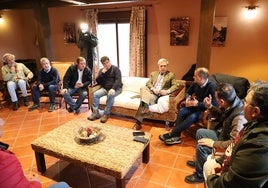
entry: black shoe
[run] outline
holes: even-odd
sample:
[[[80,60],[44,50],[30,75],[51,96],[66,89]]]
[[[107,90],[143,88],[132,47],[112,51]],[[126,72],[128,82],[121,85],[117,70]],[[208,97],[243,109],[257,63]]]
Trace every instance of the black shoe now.
[[[195,161],[188,160],[186,163],[187,165],[188,166],[192,168],[195,168]]]
[[[171,138],[170,133],[165,133],[167,134],[163,134],[159,135],[159,139],[164,142],[166,142],[164,141]]]
[[[14,111],[18,110],[19,106],[19,105],[18,101],[14,102],[13,103],[13,109]]]
[[[32,111],[39,108],[40,106],[38,104],[34,104],[34,105],[29,107],[28,110],[28,111]]]
[[[28,97],[23,97],[24,105],[25,106],[29,106],[29,102]]]
[[[74,114],[77,115],[80,113],[80,108],[78,108],[74,110]]]
[[[50,104],[50,106],[48,110],[48,112],[53,112],[55,109],[55,104]]]
[[[73,111],[74,110],[69,107],[67,110],[69,113],[72,113]]]
[[[186,176],[185,178],[185,182],[189,183],[190,184],[203,183],[204,182],[204,178],[198,176],[196,172],[194,174]]]

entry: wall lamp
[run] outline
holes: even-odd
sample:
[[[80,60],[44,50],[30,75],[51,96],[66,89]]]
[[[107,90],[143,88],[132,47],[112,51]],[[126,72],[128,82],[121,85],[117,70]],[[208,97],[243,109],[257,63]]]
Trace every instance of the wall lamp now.
[[[258,6],[254,5],[248,5],[250,6],[246,6],[244,7],[248,10],[245,12],[245,16],[249,19],[252,19],[256,17],[257,15],[257,10]]]
[[[4,20],[1,14],[0,15],[0,24],[3,23]]]

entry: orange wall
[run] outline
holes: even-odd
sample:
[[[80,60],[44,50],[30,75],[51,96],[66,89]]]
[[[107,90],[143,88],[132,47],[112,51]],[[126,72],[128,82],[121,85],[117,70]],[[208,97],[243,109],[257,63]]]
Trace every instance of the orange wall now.
[[[211,73],[219,72],[247,77],[251,81],[258,79],[262,79],[268,81],[268,57],[267,53],[268,49],[268,36],[265,34],[268,33],[268,1],[258,1],[258,5],[259,17],[254,20],[246,20],[241,15],[243,10],[245,10],[244,6],[248,5],[246,0],[217,0],[216,16],[226,16],[228,19],[226,47],[212,47],[211,55],[210,70]],[[147,73],[157,69],[157,60],[162,57],[167,58],[170,62],[169,69],[177,74],[177,78],[181,78],[184,74],[196,60],[198,37],[199,24],[200,0],[159,0],[151,7],[147,7],[148,13],[148,17],[147,58],[148,62]],[[39,59],[39,52],[35,42],[36,32],[32,10],[13,10],[2,12],[6,23],[0,24],[0,57],[6,52],[10,52],[15,54],[17,58],[32,58]],[[81,11],[79,7],[68,7],[64,8],[50,8],[49,12],[53,45],[56,61],[74,61],[79,54],[79,50],[75,44],[64,44],[63,35],[63,24],[66,22],[75,22],[77,27],[85,17],[85,12]],[[170,18],[177,17],[183,17],[190,16],[190,37],[188,46],[169,46],[169,30]]]

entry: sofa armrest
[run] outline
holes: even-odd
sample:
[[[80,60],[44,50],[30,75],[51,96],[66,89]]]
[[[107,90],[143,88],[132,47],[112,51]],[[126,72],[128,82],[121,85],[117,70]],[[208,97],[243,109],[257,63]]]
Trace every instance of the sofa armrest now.
[[[93,93],[102,87],[100,86],[102,85],[94,84],[96,85],[88,86],[88,99],[89,107],[91,108],[93,104]]]
[[[184,99],[185,91],[185,86],[183,85],[179,85],[179,88],[175,91],[169,96],[169,113],[177,113],[178,110],[177,107],[178,102]]]

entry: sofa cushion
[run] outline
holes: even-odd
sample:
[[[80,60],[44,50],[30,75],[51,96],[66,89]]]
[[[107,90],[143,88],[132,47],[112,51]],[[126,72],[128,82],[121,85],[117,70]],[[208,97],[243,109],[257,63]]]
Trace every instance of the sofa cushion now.
[[[123,87],[123,91],[129,91],[134,92],[138,94],[140,93],[140,88],[146,85],[146,83],[149,79],[150,78],[138,77],[122,77]]]

